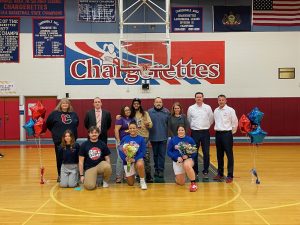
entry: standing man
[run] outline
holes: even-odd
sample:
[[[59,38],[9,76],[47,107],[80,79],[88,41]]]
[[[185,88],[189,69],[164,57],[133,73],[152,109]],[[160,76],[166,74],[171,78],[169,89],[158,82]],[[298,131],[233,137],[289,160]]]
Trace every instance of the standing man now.
[[[85,128],[88,130],[90,127],[95,126],[100,129],[100,134],[99,139],[106,143],[107,145],[107,140],[108,138],[107,133],[111,126],[111,116],[110,112],[107,111],[102,109],[102,103],[100,98],[99,97],[95,97],[93,102],[94,108],[86,113],[84,121]]]
[[[103,175],[103,187],[106,188],[109,186],[108,184],[112,171],[110,160],[109,156],[111,153],[106,144],[102,141],[98,139],[100,132],[96,126],[91,126],[88,131],[89,139],[82,144],[79,151],[79,167],[80,179],[86,189],[91,190],[96,188],[97,184],[97,179],[98,175]]]
[[[191,132],[191,136],[194,140],[196,144],[197,150],[201,144],[203,155],[203,159],[204,167],[202,171],[204,178],[207,178],[208,172],[209,174],[210,156],[209,152],[210,146],[210,138],[209,127],[213,124],[214,120],[213,113],[211,107],[203,102],[204,96],[202,92],[195,92],[195,104],[190,106],[187,113],[187,117],[190,124]],[[199,172],[198,167],[198,151],[197,153],[197,157],[195,161],[194,169],[197,177]]]
[[[163,102],[161,98],[157,97],[154,101],[154,107],[148,110],[153,126],[149,130],[149,139],[151,143],[153,151],[154,165],[155,171],[154,175],[155,177],[164,178],[164,170],[166,151],[166,147],[168,136],[168,119],[170,115],[170,114],[169,110],[163,107]]]
[[[219,180],[223,179],[224,173],[224,151],[226,154],[228,162],[227,167],[228,172],[227,174],[226,183],[231,183],[233,180],[234,161],[233,150],[233,134],[236,133],[238,125],[238,120],[234,109],[226,105],[227,100],[225,95],[218,95],[218,103],[219,107],[214,110],[215,127],[214,128],[216,132],[216,147],[217,151],[218,171],[218,175],[214,177],[214,180]]]

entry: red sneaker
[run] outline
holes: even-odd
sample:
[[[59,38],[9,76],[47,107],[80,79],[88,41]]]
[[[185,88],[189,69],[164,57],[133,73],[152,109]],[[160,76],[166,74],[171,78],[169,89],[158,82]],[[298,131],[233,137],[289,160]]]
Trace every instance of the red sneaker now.
[[[213,180],[222,180],[223,178],[223,176],[219,175],[217,175],[213,177]]]
[[[193,181],[190,185],[190,192],[196,192],[198,188],[197,184],[194,182]]]
[[[233,178],[231,177],[227,177],[226,179],[226,183],[232,183],[233,182]]]

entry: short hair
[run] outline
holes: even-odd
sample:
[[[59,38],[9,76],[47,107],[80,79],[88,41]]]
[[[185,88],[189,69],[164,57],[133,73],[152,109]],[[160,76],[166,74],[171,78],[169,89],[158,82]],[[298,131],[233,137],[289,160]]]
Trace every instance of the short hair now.
[[[226,98],[227,97],[223,94],[221,94],[217,96],[219,97],[217,98],[222,97]]]
[[[95,126],[91,126],[88,130],[88,133],[93,133],[91,132],[95,131],[100,134],[100,129],[99,128]]]
[[[128,128],[130,125],[135,125],[137,128],[137,124],[136,121],[132,121],[128,124]]]
[[[196,92],[195,95],[195,99],[197,95],[200,94],[201,94],[203,98],[204,96],[205,95],[201,92]]]
[[[176,130],[178,134],[178,130],[180,127],[184,128],[185,132],[186,130],[186,126],[185,128],[184,124],[178,124],[177,128],[178,129]]]

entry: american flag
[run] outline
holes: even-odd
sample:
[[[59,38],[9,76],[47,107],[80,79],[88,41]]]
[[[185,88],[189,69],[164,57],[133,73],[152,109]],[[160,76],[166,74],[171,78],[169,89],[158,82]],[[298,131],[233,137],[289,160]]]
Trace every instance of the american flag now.
[[[253,25],[262,26],[300,26],[300,1],[296,0],[253,0]]]

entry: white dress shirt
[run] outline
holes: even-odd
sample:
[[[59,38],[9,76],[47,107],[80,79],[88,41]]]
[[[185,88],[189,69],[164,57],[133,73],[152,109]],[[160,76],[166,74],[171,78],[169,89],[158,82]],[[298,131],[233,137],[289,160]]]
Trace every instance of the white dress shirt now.
[[[188,108],[187,117],[188,120],[190,124],[190,128],[193,130],[202,130],[209,129],[212,124],[213,124],[214,120],[213,114],[212,110],[210,106],[204,103],[203,102],[201,106],[200,106],[196,104],[192,105]]]
[[[226,105],[222,108],[219,107],[214,110],[214,116],[215,124],[214,129],[217,131],[232,131],[232,133],[235,133],[237,130],[238,124],[238,120],[234,109]]]

